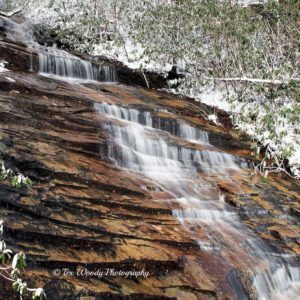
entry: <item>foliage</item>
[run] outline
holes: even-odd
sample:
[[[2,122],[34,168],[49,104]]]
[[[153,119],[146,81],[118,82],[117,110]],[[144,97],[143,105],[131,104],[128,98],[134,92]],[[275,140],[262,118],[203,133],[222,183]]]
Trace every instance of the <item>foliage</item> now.
[[[6,247],[6,244],[2,237],[3,235],[3,221],[0,217],[0,276],[9,281],[12,282],[12,286],[14,291],[20,295],[20,299],[29,293],[33,294],[32,295],[32,299],[37,300],[46,300],[46,295],[42,288],[33,289],[28,287],[26,282],[23,282],[20,276],[22,270],[26,268],[26,255],[22,252],[16,253],[12,258],[12,251]]]
[[[26,282],[23,282],[20,277],[21,273],[26,267],[26,255],[22,252],[16,253],[13,257],[13,252],[6,245],[5,241],[3,240],[4,226],[4,222],[1,216],[0,218],[0,276],[6,280],[12,282],[12,287],[15,292],[19,294],[20,298],[21,298],[31,292],[33,300],[45,300],[46,296],[44,290],[41,288],[34,289],[28,287]],[[10,169],[5,168],[4,162],[0,160],[0,180],[9,180],[12,186],[16,188],[27,187],[31,187],[32,181],[27,177],[21,174],[16,174]],[[0,155],[4,148],[2,143],[0,141]]]
[[[177,66],[179,70],[185,74],[185,78],[180,81],[176,88],[177,92],[194,96],[205,85],[215,84],[227,91],[228,99],[232,105],[233,111],[239,108],[239,114],[233,114],[232,120],[237,127],[251,134],[265,153],[265,157],[257,169],[265,174],[265,170],[269,171],[285,171],[288,161],[290,170],[296,177],[300,176],[299,114],[300,60],[299,46],[300,24],[300,2],[295,0],[281,1],[267,1],[264,5],[243,7],[239,5],[233,5],[229,2],[214,0],[187,0],[183,1],[162,2],[155,5],[141,5],[137,8],[137,12],[129,17],[132,30],[129,37],[145,47],[144,55],[151,60],[160,60],[162,64],[172,63]]]
[[[5,168],[4,162],[0,160],[0,168],[1,166],[0,173],[0,180],[9,180],[12,186],[16,188],[27,187],[25,186],[30,187],[32,184],[32,180],[31,182],[30,178],[26,177],[20,173],[16,174],[10,169]]]

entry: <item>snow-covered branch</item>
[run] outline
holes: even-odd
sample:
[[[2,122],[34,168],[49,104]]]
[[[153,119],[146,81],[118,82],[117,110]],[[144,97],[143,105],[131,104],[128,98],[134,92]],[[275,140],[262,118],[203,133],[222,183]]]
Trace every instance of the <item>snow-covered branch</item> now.
[[[17,8],[8,12],[6,12],[0,11],[0,16],[11,17],[19,13],[23,10],[24,10],[27,5],[29,2],[29,0],[26,0],[22,7]]]
[[[239,82],[254,83],[263,84],[280,85],[287,84],[291,82],[300,82],[300,78],[289,78],[285,80],[273,79],[267,79],[251,78],[243,77],[225,78],[217,78],[207,77],[205,78],[209,80],[222,81],[227,82],[225,81],[231,82],[235,81]]]

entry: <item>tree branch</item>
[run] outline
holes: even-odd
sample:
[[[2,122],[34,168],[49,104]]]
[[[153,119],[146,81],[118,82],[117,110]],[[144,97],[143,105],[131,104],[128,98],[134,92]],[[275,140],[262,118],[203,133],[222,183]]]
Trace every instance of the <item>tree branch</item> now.
[[[146,83],[148,90],[150,88],[149,83],[146,76],[144,72],[142,72],[144,79]]]
[[[6,12],[0,11],[0,16],[11,17],[16,14],[17,14],[23,10],[27,5],[29,1],[30,0],[26,0],[26,1],[23,6],[15,9],[9,12]]]
[[[226,81],[224,82],[231,81],[235,81],[251,83],[259,83],[266,84],[279,85],[286,84],[292,81],[300,82],[300,78],[290,78],[286,80],[270,79],[249,78],[245,77],[241,77],[225,78],[214,78],[206,77],[206,79],[218,81]]]

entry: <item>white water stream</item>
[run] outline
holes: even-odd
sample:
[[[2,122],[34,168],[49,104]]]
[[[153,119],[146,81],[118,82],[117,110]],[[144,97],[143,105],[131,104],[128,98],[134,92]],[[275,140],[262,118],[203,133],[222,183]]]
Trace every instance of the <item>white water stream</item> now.
[[[160,130],[162,121],[153,116],[148,112],[142,112],[136,109],[128,108],[103,103],[94,105],[99,114],[105,114],[111,120],[105,127],[111,135],[112,140],[107,155],[120,166],[132,172],[139,173],[146,177],[151,179],[164,189],[168,191],[180,205],[181,209],[173,210],[173,214],[188,231],[191,226],[199,225],[207,231],[207,238],[198,240],[199,245],[202,250],[216,252],[229,251],[229,261],[233,266],[242,267],[253,275],[253,288],[260,300],[294,300],[299,299],[300,291],[300,268],[294,263],[289,262],[291,256],[277,253],[270,247],[242,224],[237,214],[229,208],[221,194],[216,193],[216,187],[208,184],[202,185],[201,176],[205,177],[211,173],[228,179],[230,171],[239,171],[246,163],[242,159],[215,149],[209,144],[209,136],[207,132],[191,126],[182,121],[176,121],[173,125],[174,129]],[[193,143],[209,146],[207,150],[195,150],[172,143],[172,136],[169,132]],[[236,288],[237,299],[249,299],[245,292]]]
[[[98,67],[94,66],[91,62],[83,60],[76,56],[72,55],[65,51],[49,47],[41,47],[39,53],[39,69],[41,75],[53,77],[58,79],[62,79],[70,81],[76,81],[80,82],[85,81],[93,81],[108,82],[112,83],[117,81],[116,69],[114,65],[107,65],[103,64]]]
[[[33,65],[33,53],[38,53],[39,59],[39,74],[44,76],[51,77],[65,81],[81,83],[88,82],[111,82],[109,83],[117,82],[117,72],[115,66],[111,64],[103,63],[98,66],[94,65],[89,61],[84,60],[63,50],[58,49],[54,47],[48,47],[39,45],[34,39],[31,32],[27,30],[24,30],[23,24],[19,24],[6,17],[0,17],[0,27],[4,28],[6,38],[15,42],[20,42],[26,44],[30,54],[29,71],[33,71],[35,69]]]
[[[228,207],[216,187],[202,180],[207,175],[221,176],[228,179],[230,172],[236,171],[248,164],[240,158],[220,151],[209,144],[209,136],[206,132],[191,126],[181,121],[175,121],[167,124],[164,119],[155,118],[150,112],[142,112],[138,110],[103,103],[94,105],[98,112],[107,116],[112,121],[105,125],[112,138],[111,144],[107,155],[119,165],[129,171],[138,173],[154,181],[173,196],[173,200],[179,204],[182,209],[174,209],[173,214],[189,232],[192,226],[199,225],[207,231],[207,238],[198,238],[198,244],[202,250],[222,254],[224,250],[230,253],[226,258],[232,266],[240,267],[251,272],[253,279],[253,286],[260,300],[295,300],[300,299],[300,269],[289,255],[277,253],[243,225],[237,214]],[[90,63],[61,50],[53,48],[38,46],[24,30],[22,26],[2,17],[2,26],[6,27],[8,38],[26,42],[31,50],[39,54],[39,70],[42,75],[50,76],[69,81],[103,81],[112,82],[116,81],[116,73],[114,67],[108,66],[101,66],[97,68]],[[183,140],[202,145],[205,149],[197,150],[179,145],[171,141],[176,134]],[[237,287],[236,291],[238,300],[248,298],[246,294]],[[33,56],[30,54],[30,69],[33,70]],[[196,240],[198,234],[194,233]]]

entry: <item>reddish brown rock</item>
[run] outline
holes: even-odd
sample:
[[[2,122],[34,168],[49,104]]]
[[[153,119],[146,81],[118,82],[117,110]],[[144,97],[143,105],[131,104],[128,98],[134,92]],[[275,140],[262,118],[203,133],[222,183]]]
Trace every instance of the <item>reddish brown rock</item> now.
[[[27,254],[29,265],[25,278],[33,285],[44,285],[49,299],[77,299],[88,296],[98,299],[235,299],[232,283],[239,281],[248,294],[252,293],[247,272],[242,271],[243,265],[230,253],[224,253],[225,260],[219,256],[200,249],[195,238],[206,237],[206,228],[199,226],[192,228],[194,234],[185,230],[172,214],[172,210],[180,205],[170,201],[170,195],[150,180],[118,168],[101,153],[109,135],[100,125],[107,120],[93,109],[93,104],[104,102],[127,105],[154,112],[167,107],[168,113],[160,112],[159,117],[167,119],[180,118],[211,133],[214,146],[222,146],[218,149],[245,157],[250,155],[248,140],[241,142],[233,129],[217,128],[202,118],[198,106],[189,101],[166,93],[119,85],[74,85],[22,72],[0,73],[0,125],[2,137],[7,146],[4,158],[7,166],[28,175],[35,183],[31,190],[15,190],[5,182],[0,182],[0,201],[5,220],[5,238],[14,251],[24,250]],[[288,206],[293,213],[299,209],[299,194],[298,185],[284,177],[272,176],[268,184],[260,182],[258,178],[251,180],[248,169],[229,172],[225,179],[217,173],[205,174],[202,182],[212,184],[216,196],[221,192],[225,194],[225,199],[241,217],[247,227],[279,249],[299,254],[299,226],[293,218],[279,219],[278,215],[284,215]],[[105,276],[101,278],[75,275],[55,276],[53,270],[67,268],[75,274],[78,268],[86,268],[90,271],[113,269],[124,271],[133,270],[150,272],[147,278],[125,278],[121,276]],[[211,147],[190,143],[178,137],[171,137],[173,143],[200,150]],[[226,258],[237,261],[234,266],[227,263]],[[8,82],[4,76],[11,76],[16,82]]]

